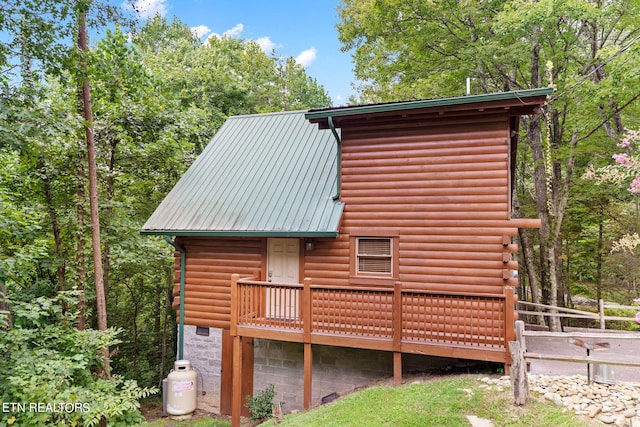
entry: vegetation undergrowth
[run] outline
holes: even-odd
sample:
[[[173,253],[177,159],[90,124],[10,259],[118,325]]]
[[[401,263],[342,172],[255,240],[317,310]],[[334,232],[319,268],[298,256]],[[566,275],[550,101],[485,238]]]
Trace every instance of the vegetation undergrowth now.
[[[115,375],[104,378],[101,348],[117,344],[117,330],[96,331],[92,329],[78,330],[75,325],[77,295],[75,291],[60,292],[54,297],[39,297],[28,302],[12,301],[12,327],[8,329],[8,316],[0,312],[0,400],[4,407],[0,414],[0,426],[77,426],[97,426],[103,419],[110,426],[134,426],[145,420],[139,410],[139,400],[157,392],[156,388],[142,388],[134,381]]]

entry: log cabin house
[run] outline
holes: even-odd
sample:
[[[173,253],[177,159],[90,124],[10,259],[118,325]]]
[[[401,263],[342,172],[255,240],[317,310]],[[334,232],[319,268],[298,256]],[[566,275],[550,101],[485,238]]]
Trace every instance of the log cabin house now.
[[[323,396],[346,391],[392,373],[399,383],[404,371],[465,359],[510,363],[508,343],[514,337],[516,270],[517,228],[539,227],[539,220],[510,218],[510,197],[520,116],[538,113],[552,90],[547,88],[450,98],[230,117],[142,228],[144,234],[165,236],[176,249],[174,307],[180,311],[179,358],[186,358],[200,371],[201,385],[200,407],[232,415],[237,424],[247,396],[273,383],[286,411],[318,404]]]

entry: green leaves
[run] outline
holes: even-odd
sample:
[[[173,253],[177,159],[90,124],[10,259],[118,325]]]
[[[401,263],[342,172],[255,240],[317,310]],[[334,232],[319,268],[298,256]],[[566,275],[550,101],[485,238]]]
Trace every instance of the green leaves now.
[[[106,419],[109,425],[127,426],[139,423],[142,419],[139,410],[138,400],[158,391],[154,388],[140,388],[135,381],[126,381],[116,375],[106,380],[97,375],[102,364],[100,348],[119,343],[116,336],[122,332],[112,329],[103,332],[89,329],[80,331],[75,328],[73,312],[77,292],[67,291],[50,298],[41,297],[29,302],[12,301],[14,327],[8,331],[0,330],[0,371],[4,373],[0,378],[0,401],[5,402],[19,402],[29,409],[0,413],[0,425],[9,424],[11,420],[18,425],[97,425],[101,418]]]

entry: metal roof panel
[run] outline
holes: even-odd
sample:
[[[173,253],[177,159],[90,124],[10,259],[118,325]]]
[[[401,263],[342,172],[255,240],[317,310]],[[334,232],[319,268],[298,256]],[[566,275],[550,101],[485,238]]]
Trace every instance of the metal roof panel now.
[[[337,152],[336,143],[331,132],[320,130],[304,118],[305,111],[239,116],[229,118],[200,155],[159,206],[142,228],[143,234],[200,235],[245,235],[336,236],[344,204],[334,201],[337,167]]]

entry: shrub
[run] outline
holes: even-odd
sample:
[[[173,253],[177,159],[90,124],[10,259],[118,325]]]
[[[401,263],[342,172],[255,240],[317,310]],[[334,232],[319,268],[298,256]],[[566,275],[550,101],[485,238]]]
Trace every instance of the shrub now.
[[[259,391],[253,396],[247,396],[248,403],[247,401],[246,407],[251,411],[251,420],[257,420],[271,417],[273,409],[273,400],[276,394],[273,383],[271,384],[264,390]]]
[[[0,401],[10,405],[9,411],[0,411],[0,426],[17,425],[42,426],[46,425],[73,426],[77,425],[96,426],[103,417],[109,426],[128,426],[142,423],[138,400],[156,392],[155,388],[141,388],[133,381],[127,381],[115,375],[103,379],[100,374],[103,363],[101,349],[106,346],[116,344],[118,331],[111,329],[104,331],[89,330],[78,331],[74,324],[75,315],[70,311],[63,311],[63,303],[72,308],[78,296],[72,291],[66,291],[52,298],[40,297],[28,302],[12,301],[11,305],[14,327],[0,332]]]

